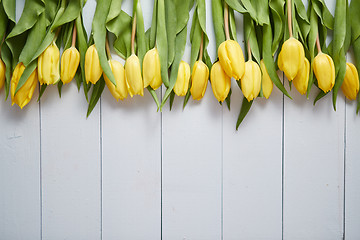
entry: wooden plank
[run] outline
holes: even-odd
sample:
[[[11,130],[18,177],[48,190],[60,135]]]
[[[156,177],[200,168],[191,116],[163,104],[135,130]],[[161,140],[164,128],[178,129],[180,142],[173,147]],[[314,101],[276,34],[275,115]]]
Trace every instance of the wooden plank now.
[[[161,233],[161,124],[160,113],[156,111],[156,106],[150,95],[146,91],[144,97],[136,96],[131,99],[127,99],[123,102],[117,102],[105,88],[102,98],[103,158],[103,239],[160,239]]]
[[[1,114],[0,123],[0,151],[1,155],[0,168],[0,190],[1,194],[0,201],[0,236],[4,239],[40,239],[41,230],[40,207],[40,138],[39,115],[39,106],[36,102],[37,94],[37,88],[32,100],[22,111],[17,105],[11,106],[11,98],[4,102],[5,95],[3,90],[0,96],[0,110]]]
[[[41,117],[42,181],[43,203],[43,239],[100,239],[101,223],[100,160],[100,146],[99,105],[95,108],[90,117],[86,119],[87,103],[82,91],[78,92],[75,82],[63,86],[62,96],[59,100],[56,86],[49,86],[41,99]]]
[[[269,99],[260,98],[255,99],[249,112],[236,132],[235,127],[243,96],[234,79],[233,80],[232,88],[233,92],[230,112],[225,105],[223,111],[223,212],[223,223],[224,239],[281,239],[282,229],[282,136],[282,106],[283,96],[281,92],[274,87],[274,91]],[[258,230],[261,225],[261,231]]]
[[[318,90],[314,87],[309,100],[297,93],[295,88],[290,92],[294,100],[285,99],[285,129],[284,176],[284,239],[341,239],[343,232],[343,202],[344,188],[343,184],[344,174],[344,140],[345,106],[343,97],[339,94],[336,113],[332,108],[332,94],[328,94],[313,107],[313,100]]]

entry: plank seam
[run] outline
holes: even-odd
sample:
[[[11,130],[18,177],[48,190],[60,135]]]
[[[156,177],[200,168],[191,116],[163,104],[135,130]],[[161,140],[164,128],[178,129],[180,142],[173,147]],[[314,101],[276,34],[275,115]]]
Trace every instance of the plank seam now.
[[[281,163],[281,171],[282,181],[281,186],[282,190],[281,203],[281,239],[284,239],[284,183],[285,181],[284,176],[285,168],[284,170],[285,161],[284,157],[285,151],[285,127],[285,96],[286,95],[282,94],[282,144]],[[284,73],[282,76],[283,82],[283,86],[284,84]]]
[[[102,139],[103,135],[102,122],[102,103],[101,98],[100,96],[99,117],[99,127],[100,133],[99,131],[100,137],[99,135],[100,139],[99,143],[100,145],[100,239],[102,240],[103,238],[103,144]]]
[[[39,116],[39,158],[39,175],[40,201],[40,239],[43,239],[43,200],[42,181],[42,122],[41,105],[41,101],[40,98],[38,102]],[[39,96],[40,94],[40,83],[39,85]]]
[[[345,96],[344,106],[345,104],[344,111],[344,140],[343,138],[344,143],[343,162],[343,224],[342,228],[343,226],[342,232],[343,230],[343,237],[341,237],[345,240],[346,234],[345,232],[346,228],[346,222],[345,224],[346,216],[346,133],[347,129],[346,127],[347,123],[346,112],[347,108],[346,103],[346,98]]]

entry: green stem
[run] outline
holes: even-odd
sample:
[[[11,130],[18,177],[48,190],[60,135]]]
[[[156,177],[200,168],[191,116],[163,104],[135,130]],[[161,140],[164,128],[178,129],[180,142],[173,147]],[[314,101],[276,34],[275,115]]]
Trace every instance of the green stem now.
[[[203,56],[203,46],[204,38],[203,40],[204,36],[203,37],[204,33],[202,31],[201,40],[200,48],[199,57],[198,61],[199,59],[199,61],[202,60]]]
[[[226,40],[229,40],[230,39],[229,28],[229,12],[227,3],[224,0],[224,24],[225,32]]]
[[[292,4],[291,0],[287,0],[287,4],[288,20],[288,25],[290,38],[293,37],[292,22]]]
[[[75,47],[76,40],[77,30],[75,20],[74,22],[73,30],[72,41],[72,47]]]
[[[321,53],[322,53],[322,52],[319,39],[319,34],[317,34],[316,43],[317,48],[318,50],[318,54]]]
[[[132,29],[131,42],[131,50],[132,54],[135,54],[135,50],[134,45],[135,40],[136,26],[136,14],[134,14],[133,21]]]

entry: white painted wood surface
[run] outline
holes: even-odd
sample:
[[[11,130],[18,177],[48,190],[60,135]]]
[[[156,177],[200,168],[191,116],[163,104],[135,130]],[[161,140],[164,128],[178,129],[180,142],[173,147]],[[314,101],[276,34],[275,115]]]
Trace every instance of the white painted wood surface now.
[[[151,96],[146,92],[143,98],[136,96],[117,103],[106,89],[90,117],[86,119],[86,103],[82,91],[78,92],[74,83],[64,86],[62,98],[58,98],[56,87],[49,87],[39,103],[35,102],[38,94],[22,112],[17,106],[10,107],[10,101],[0,101],[0,239],[196,239],[226,239],[344,239],[360,239],[360,233],[360,166],[359,161],[360,123],[359,116],[355,114],[356,104],[345,100],[343,95],[339,94],[336,113],[332,109],[331,97],[327,96],[313,107],[314,90],[309,100],[298,94],[295,88],[291,89],[292,100],[286,98],[275,88],[269,100],[256,99],[248,115],[236,133],[235,124],[243,95],[234,80],[231,111],[216,102],[209,83],[204,99],[199,102],[190,100],[186,109],[182,110],[182,98],[176,97],[171,113],[166,105],[162,113],[157,112]],[[145,27],[149,27],[152,13],[152,1],[141,1],[144,13]],[[210,39],[214,40],[210,9],[211,1],[207,0],[207,31]],[[95,0],[88,0],[84,10],[87,16],[94,16]],[[215,57],[215,42],[211,41],[208,49],[213,61]],[[132,8],[130,1],[124,0],[123,9],[129,13]],[[183,59],[189,62],[190,48],[189,42]],[[91,30],[91,17],[85,19],[85,29]],[[333,13],[336,0],[326,0]],[[238,38],[242,41],[242,27],[238,25]],[[18,1],[19,13],[24,1]],[[5,98],[2,91],[0,97]]]

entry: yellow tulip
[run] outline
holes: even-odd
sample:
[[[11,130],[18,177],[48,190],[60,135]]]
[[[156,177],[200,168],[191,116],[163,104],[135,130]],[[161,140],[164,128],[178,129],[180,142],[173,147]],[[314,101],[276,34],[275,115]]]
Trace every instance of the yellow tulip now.
[[[325,93],[331,90],[333,87],[335,83],[335,70],[334,63],[332,59],[329,55],[323,53],[319,53],[314,59],[313,64],[313,70],[316,77],[318,83],[318,87],[324,91]]]
[[[26,81],[24,84],[18,91],[15,96],[15,91],[20,78],[23,73],[25,69],[25,67],[22,63],[18,63],[14,70],[11,80],[11,83],[10,90],[12,101],[12,106],[15,102],[21,109],[28,104],[32,97],[37,84],[38,78],[38,74],[37,69],[34,70],[30,76]]]
[[[94,44],[87,49],[85,56],[85,78],[87,83],[90,82],[94,84],[96,84],[98,80],[99,80],[101,76],[103,71],[101,67],[99,58],[98,53]]]
[[[189,84],[190,76],[190,67],[188,63],[184,61],[181,61],[179,65],[178,73],[177,75],[177,79],[173,89],[176,95],[181,96],[185,96],[187,92]]]
[[[131,97],[132,97],[137,94],[143,96],[143,91],[144,87],[143,80],[141,74],[141,69],[139,59],[135,54],[133,54],[126,60],[125,67],[125,77],[128,90],[129,93]]]
[[[3,61],[0,58],[0,89],[4,86],[5,80],[6,71],[6,67]]]
[[[261,60],[260,62],[260,66],[262,73],[262,88],[263,96],[267,99],[269,98],[272,92],[273,88],[273,83],[268,73],[265,65],[264,60]]]
[[[255,62],[251,60],[250,60],[245,63],[245,71],[244,75],[241,80],[241,89],[242,91],[244,96],[249,102],[254,99],[259,95],[261,87],[261,71],[259,65]]]
[[[153,48],[146,53],[144,57],[143,64],[143,69],[144,87],[150,86],[155,90],[161,86],[162,82],[161,75],[161,71],[159,54],[156,48]]]
[[[60,78],[59,69],[59,65],[60,53],[58,48],[55,42],[52,42],[44,51],[38,58],[38,74],[39,82],[42,84],[46,84],[48,85],[57,83]]]
[[[193,67],[192,76],[192,84],[190,90],[192,96],[194,100],[199,100],[204,96],[206,89],[209,76],[209,70],[207,66],[203,61],[199,60],[200,61],[196,61]]]
[[[78,50],[74,47],[70,47],[63,52],[61,59],[61,81],[65,84],[71,82],[75,75],[80,62],[80,54]]]
[[[307,58],[304,59],[304,64],[303,66],[296,76],[293,81],[293,83],[295,87],[298,91],[302,95],[306,93],[307,91],[309,79],[310,69],[310,64]]]
[[[301,42],[296,39],[291,37],[287,40],[284,43],[279,54],[278,61],[278,65],[279,69],[283,71],[290,82],[294,79],[304,63],[304,59],[305,57],[303,45],[302,46]]]
[[[244,65],[245,63],[243,54],[242,50],[240,46],[237,41],[231,40],[227,40],[220,44],[220,45],[218,49],[218,53],[219,61],[223,69],[229,77],[233,77],[234,79],[238,80],[243,76],[245,67]]]
[[[215,62],[217,63],[214,63],[211,69],[210,78],[212,89],[215,97],[219,102],[223,102],[226,98],[227,97],[230,90],[231,83],[231,79],[224,71],[221,66],[220,62]]]
[[[118,101],[120,99],[122,100],[127,97],[128,94],[127,87],[125,79],[125,71],[123,66],[119,61],[113,60],[108,60],[109,64],[114,75],[116,83],[116,87],[104,73],[104,78],[105,82],[109,89],[109,90],[114,98]]]
[[[359,91],[359,77],[358,72],[355,66],[351,63],[347,63],[345,77],[341,87],[344,94],[349,100],[355,100],[357,95]]]

